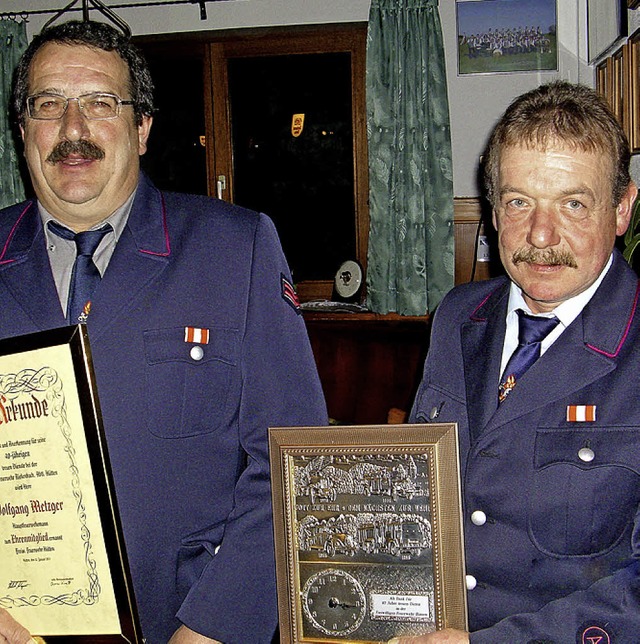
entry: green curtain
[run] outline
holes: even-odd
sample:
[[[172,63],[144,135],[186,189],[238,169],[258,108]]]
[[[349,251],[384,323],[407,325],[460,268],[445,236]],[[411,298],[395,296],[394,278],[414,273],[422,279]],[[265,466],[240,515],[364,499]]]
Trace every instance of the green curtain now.
[[[453,192],[450,129],[444,52],[437,0],[372,0],[368,25],[366,77],[370,188],[370,223],[367,276],[367,304],[372,311],[380,313],[396,312],[403,315],[423,315],[433,310],[454,282]]]
[[[28,46],[25,21],[18,21],[14,19],[2,18],[0,22],[1,67],[0,106],[0,208],[19,202],[25,198],[25,192],[19,169],[18,156],[15,148],[9,112],[9,107],[12,75],[20,56]]]

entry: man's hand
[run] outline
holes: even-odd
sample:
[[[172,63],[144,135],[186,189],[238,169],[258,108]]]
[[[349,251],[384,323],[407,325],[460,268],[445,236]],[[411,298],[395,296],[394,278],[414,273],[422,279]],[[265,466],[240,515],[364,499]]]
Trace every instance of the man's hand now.
[[[206,637],[195,632],[183,625],[173,634],[168,644],[222,644],[221,642]]]
[[[469,634],[460,630],[447,628],[443,630],[420,636],[396,638],[392,639],[388,644],[469,644]]]
[[[4,609],[0,608],[0,644],[35,644],[35,640],[32,639],[30,633],[23,627]]]

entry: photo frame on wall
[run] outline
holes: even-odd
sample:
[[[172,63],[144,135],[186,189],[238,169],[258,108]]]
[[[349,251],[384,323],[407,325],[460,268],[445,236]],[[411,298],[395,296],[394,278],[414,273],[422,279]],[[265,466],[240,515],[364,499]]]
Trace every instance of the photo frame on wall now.
[[[557,15],[556,0],[456,0],[456,16],[458,51],[458,75],[551,71],[558,70]]]

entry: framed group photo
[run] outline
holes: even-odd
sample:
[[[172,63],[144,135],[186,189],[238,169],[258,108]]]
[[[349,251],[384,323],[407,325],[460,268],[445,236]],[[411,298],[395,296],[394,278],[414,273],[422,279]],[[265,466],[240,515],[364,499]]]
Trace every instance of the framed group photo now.
[[[386,642],[393,637],[423,634],[447,627],[467,629],[467,619],[457,438],[457,425],[443,424],[274,428],[269,430],[280,631],[282,644],[343,642],[358,643]]]
[[[556,0],[456,0],[456,14],[459,75],[549,71],[558,70],[557,15]]]

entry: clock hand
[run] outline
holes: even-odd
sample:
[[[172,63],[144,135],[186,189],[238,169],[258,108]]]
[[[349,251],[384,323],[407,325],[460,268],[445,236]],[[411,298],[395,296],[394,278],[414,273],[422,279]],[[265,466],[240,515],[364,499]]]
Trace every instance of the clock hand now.
[[[352,605],[345,603],[340,602],[337,598],[333,597],[329,599],[329,603],[328,604],[330,608],[340,607],[344,609],[351,608],[355,608],[355,605]]]

